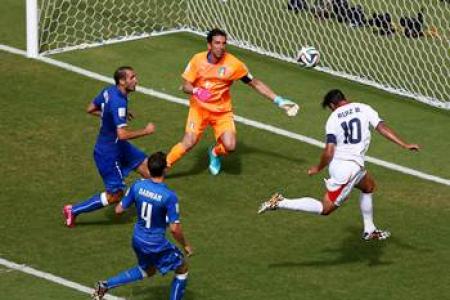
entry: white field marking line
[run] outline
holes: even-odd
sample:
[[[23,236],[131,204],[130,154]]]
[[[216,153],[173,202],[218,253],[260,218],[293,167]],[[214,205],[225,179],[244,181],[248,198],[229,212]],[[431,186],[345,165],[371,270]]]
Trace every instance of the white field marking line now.
[[[312,138],[292,132],[270,125],[242,117],[235,115],[235,120],[240,123],[260,129],[279,135],[300,141],[312,145],[322,148],[324,147],[324,143]],[[450,186],[450,179],[447,179],[422,172],[406,167],[372,157],[366,155],[366,161],[370,162],[377,165],[406,174],[444,185]],[[113,84],[114,82],[112,78],[63,62],[48,57],[40,56],[36,59],[72,72],[94,79]],[[149,88],[138,86],[136,90],[144,94],[179,104],[187,106],[190,104],[187,100],[169,95]],[[24,56],[26,56],[26,52],[15,48],[0,44],[0,49],[8,52]]]
[[[59,284],[76,290],[88,294],[92,294],[94,290],[91,288],[82,285],[54,275],[52,274],[40,271],[25,265],[20,265],[2,258],[0,258],[0,265],[4,265],[8,268],[19,271],[25,273]],[[112,300],[127,300],[124,298],[118,297],[108,294],[103,299]]]

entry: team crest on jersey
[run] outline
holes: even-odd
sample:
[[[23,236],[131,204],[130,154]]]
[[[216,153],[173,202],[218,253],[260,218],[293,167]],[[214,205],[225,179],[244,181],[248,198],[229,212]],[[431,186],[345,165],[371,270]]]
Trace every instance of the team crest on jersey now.
[[[218,76],[221,77],[225,76],[226,71],[226,67],[220,67],[218,71]]]

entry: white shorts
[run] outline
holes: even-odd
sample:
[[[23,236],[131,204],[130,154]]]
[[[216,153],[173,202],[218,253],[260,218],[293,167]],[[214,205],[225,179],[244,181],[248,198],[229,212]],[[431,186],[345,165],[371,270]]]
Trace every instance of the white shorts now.
[[[366,173],[363,167],[353,161],[337,160],[333,159],[328,167],[330,178],[325,180],[327,191],[329,198],[336,206],[340,206],[347,198],[355,185],[359,183]]]

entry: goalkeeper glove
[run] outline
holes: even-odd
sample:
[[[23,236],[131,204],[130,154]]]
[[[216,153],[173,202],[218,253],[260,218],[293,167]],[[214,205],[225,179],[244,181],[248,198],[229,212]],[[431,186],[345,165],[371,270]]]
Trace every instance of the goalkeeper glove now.
[[[284,98],[280,96],[276,96],[274,100],[273,101],[277,106],[285,110],[286,114],[289,116],[296,116],[298,112],[299,108],[299,106],[295,103],[294,102]]]
[[[195,87],[193,90],[193,95],[199,100],[204,102],[208,101],[211,97],[212,95],[210,91],[206,89],[199,87]]]

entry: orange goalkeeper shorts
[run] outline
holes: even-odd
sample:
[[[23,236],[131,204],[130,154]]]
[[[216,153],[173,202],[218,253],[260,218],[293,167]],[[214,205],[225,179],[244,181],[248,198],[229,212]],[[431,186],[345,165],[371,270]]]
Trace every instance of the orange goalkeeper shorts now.
[[[188,118],[186,123],[185,132],[189,132],[194,133],[197,139],[199,139],[209,124],[213,128],[215,139],[218,140],[221,135],[227,131],[236,132],[234,121],[233,112],[212,112],[197,106],[193,107],[191,106],[189,110]]]

